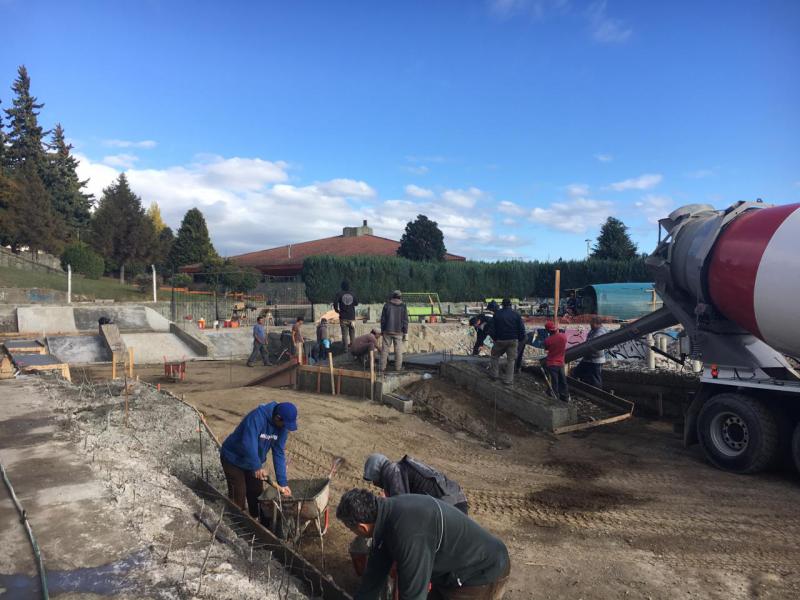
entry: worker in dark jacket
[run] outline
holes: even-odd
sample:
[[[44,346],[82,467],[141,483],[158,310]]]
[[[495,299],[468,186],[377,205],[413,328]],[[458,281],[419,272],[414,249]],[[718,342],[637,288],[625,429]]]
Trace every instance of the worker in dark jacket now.
[[[510,572],[510,561],[506,545],[457,509],[434,498],[416,494],[407,494],[389,498],[378,498],[366,489],[353,489],[343,495],[335,515],[347,527],[362,538],[373,538],[372,550],[355,600],[370,600],[379,598],[393,564],[396,562],[399,596],[403,600],[426,600],[431,585],[431,597],[499,600],[503,595]]]
[[[349,281],[345,280],[341,282],[341,289],[336,296],[333,305],[334,311],[338,314],[339,318],[343,344],[346,351],[355,336],[355,328],[353,323],[356,318],[355,306],[358,306],[358,300],[354,292],[350,290],[350,286]]]
[[[488,336],[488,332],[490,328],[489,323],[493,317],[482,314],[482,315],[473,316],[469,321],[470,326],[474,327],[477,337],[472,352],[472,356],[476,356],[480,353],[480,348],[484,345],[485,341]]]
[[[408,326],[408,311],[402,300],[402,294],[400,290],[395,290],[392,294],[390,300],[384,304],[380,320],[381,326],[382,344],[380,368],[385,373],[388,362],[389,347],[393,344],[395,357],[395,370],[399,372],[402,368],[403,350],[403,343],[407,340]]]
[[[489,334],[492,338],[494,343],[491,353],[492,378],[496,380],[499,376],[499,359],[504,353],[507,359],[504,384],[512,385],[518,345],[524,342],[526,331],[520,315],[512,309],[510,299],[504,298],[502,302],[502,308],[495,312]]]
[[[375,453],[368,456],[364,468],[364,479],[381,488],[388,498],[403,494],[418,494],[429,495],[451,505],[467,514],[468,506],[466,497],[460,486],[432,467],[406,455],[398,462],[393,462],[381,454]]]
[[[291,490],[287,484],[285,453],[285,446],[289,431],[295,431],[297,427],[297,408],[293,403],[270,403],[260,405],[246,415],[237,427],[224,441],[220,450],[221,461],[227,482],[229,498],[244,511],[245,499],[250,514],[256,519],[259,515],[258,499],[263,491],[263,481],[267,479],[267,470],[263,468],[268,451],[272,450],[273,464],[279,490],[282,495],[291,496]]]

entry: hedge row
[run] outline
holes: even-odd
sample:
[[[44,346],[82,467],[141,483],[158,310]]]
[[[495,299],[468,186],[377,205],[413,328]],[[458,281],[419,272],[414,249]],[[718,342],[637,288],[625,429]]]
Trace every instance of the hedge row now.
[[[554,270],[561,269],[561,289],[576,288],[595,283],[630,282],[650,281],[642,257],[626,261],[598,260],[544,262],[509,261],[492,263],[472,261],[460,262],[418,262],[396,257],[372,256],[338,257],[332,256],[313,256],[304,261],[302,276],[309,300],[315,303],[331,302],[343,279],[347,279],[362,303],[384,302],[391,290],[398,289],[408,292],[437,292],[441,301],[480,301],[488,297],[552,297],[554,285]]]

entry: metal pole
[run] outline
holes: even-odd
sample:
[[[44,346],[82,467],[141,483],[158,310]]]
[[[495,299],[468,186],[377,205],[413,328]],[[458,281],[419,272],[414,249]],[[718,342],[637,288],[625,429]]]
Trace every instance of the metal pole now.
[[[554,322],[557,328],[558,326],[558,318],[560,299],[560,269],[555,269],[555,281],[554,304]]]
[[[68,282],[67,280],[68,285],[67,292],[67,303],[69,304],[71,303],[72,283],[72,274],[71,263],[67,267],[67,276]]]
[[[152,284],[153,298],[153,302],[156,303],[157,301],[157,293],[156,274],[156,270],[154,265],[155,264],[151,265],[152,271]]]

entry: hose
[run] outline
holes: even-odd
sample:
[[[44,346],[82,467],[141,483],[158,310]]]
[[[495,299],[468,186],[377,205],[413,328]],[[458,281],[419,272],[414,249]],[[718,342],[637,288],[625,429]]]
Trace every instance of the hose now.
[[[5,484],[20,516],[20,520],[24,525],[35,556],[37,563],[37,567],[41,581],[42,597],[45,600],[49,600],[49,596],[47,584],[46,574],[41,553],[37,542],[34,536],[25,510],[21,505],[8,478],[5,468],[0,463],[0,471]]]

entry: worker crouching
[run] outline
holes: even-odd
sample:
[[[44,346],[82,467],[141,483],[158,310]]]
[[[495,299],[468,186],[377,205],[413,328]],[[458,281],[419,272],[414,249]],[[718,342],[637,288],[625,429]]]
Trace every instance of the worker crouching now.
[[[510,572],[510,560],[504,543],[454,507],[429,496],[409,494],[388,498],[379,498],[366,489],[353,489],[344,494],[337,509],[336,517],[357,536],[374,540],[361,584],[355,596],[356,600],[378,599],[392,567],[396,563],[399,597],[405,600],[422,600],[429,598],[484,600],[498,600],[503,597]]]

